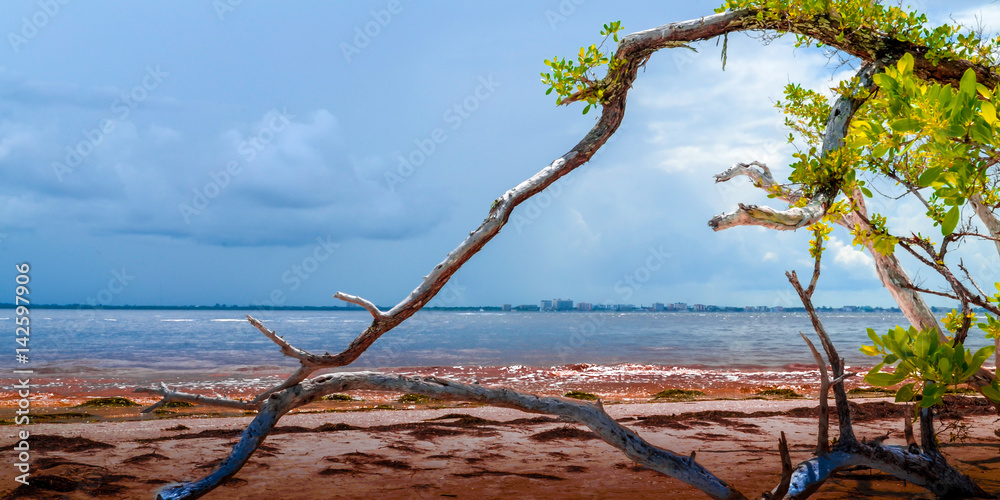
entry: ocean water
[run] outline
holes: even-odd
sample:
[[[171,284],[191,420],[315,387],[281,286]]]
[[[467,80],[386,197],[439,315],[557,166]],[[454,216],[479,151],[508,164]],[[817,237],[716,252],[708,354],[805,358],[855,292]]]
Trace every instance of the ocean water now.
[[[798,332],[806,332],[816,341],[808,317],[803,313],[641,313],[445,312],[422,311],[379,339],[352,367],[369,368],[456,366],[553,367],[583,363],[606,366],[626,364],[713,369],[779,370],[815,362]],[[140,369],[155,371],[230,371],[252,366],[283,368],[297,366],[296,361],[281,355],[277,347],[246,321],[245,314],[253,314],[295,346],[316,352],[339,352],[371,322],[366,311],[232,311],[54,310],[32,310],[29,364],[16,366],[12,343],[9,355],[0,357],[0,368],[30,367],[37,370],[82,376]],[[857,350],[867,341],[866,327],[884,333],[897,324],[907,324],[900,313],[834,313],[823,314],[824,325],[849,366],[872,366],[874,361]],[[13,310],[0,310],[0,322],[14,338]],[[988,343],[981,336],[971,335],[967,346],[977,348]]]

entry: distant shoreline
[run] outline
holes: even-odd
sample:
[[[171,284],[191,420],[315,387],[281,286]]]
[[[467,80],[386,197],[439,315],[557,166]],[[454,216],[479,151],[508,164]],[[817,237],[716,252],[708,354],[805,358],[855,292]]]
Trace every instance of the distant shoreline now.
[[[130,310],[143,311],[365,311],[361,306],[243,306],[218,305],[210,306],[164,306],[65,304],[31,304],[30,309]],[[807,311],[803,307],[789,307],[765,310],[755,309],[747,311],[745,307],[713,306],[713,310],[699,311],[653,311],[643,308],[619,311],[608,309],[597,309],[590,311],[582,311],[574,309],[564,311],[512,310],[507,310],[499,306],[436,307],[431,306],[421,308],[426,311],[487,312],[546,312],[569,313],[671,312],[682,313],[778,313],[782,312],[803,313]],[[829,307],[824,306],[815,308],[820,312],[883,313],[900,313],[899,307],[879,307],[857,306]],[[951,312],[951,307],[932,306],[931,311],[938,313]],[[17,305],[8,303],[0,303],[0,309],[14,309]],[[982,309],[974,307],[973,312],[986,312]],[[385,312],[392,307],[378,306]]]
[[[100,305],[78,304],[32,304],[30,309],[83,310],[197,310],[212,311],[221,310],[244,311],[364,311],[361,306],[276,306],[221,305],[207,306],[194,305],[176,306],[142,305]],[[543,311],[533,310],[507,310],[499,306],[436,307],[428,306],[421,309],[427,311],[484,312],[534,312],[557,313],[617,313],[626,312],[645,313],[649,312],[668,313],[785,313],[806,313],[803,307],[789,307],[780,309],[758,310],[747,310],[743,307],[717,306],[713,310],[699,311],[656,311],[640,308],[625,311],[605,310],[579,311],[575,309],[562,311],[552,310]],[[816,308],[820,312],[883,313],[901,313],[900,309],[895,307],[886,308],[882,307],[854,306],[832,307],[821,306]],[[936,313],[949,313],[953,308],[934,306],[930,309]],[[13,309],[17,306],[12,303],[0,303],[0,309]],[[973,312],[986,312],[980,308],[973,307]],[[392,308],[379,306],[384,311]]]
[[[203,310],[207,311],[222,310],[247,311],[364,311],[361,306],[272,306],[224,305],[204,306],[196,305],[174,306],[144,305],[100,305],[78,304],[32,304],[30,309],[127,310]],[[712,310],[702,311],[654,311],[642,308],[638,308],[626,311],[606,310],[583,311],[575,309],[562,311],[558,310],[539,311],[535,310],[505,310],[499,306],[436,307],[428,305],[421,310],[432,311],[481,312],[511,312],[594,313],[646,312],[707,313],[757,313],[766,312],[770,313],[783,312],[804,313],[805,309],[801,307],[790,307],[781,309],[759,310],[747,310],[743,307],[719,306]],[[901,313],[900,308],[892,308],[857,306],[846,306],[841,308],[827,307],[816,307],[819,312],[862,312]],[[0,309],[13,309],[17,306],[12,303],[0,303]],[[930,308],[935,312],[948,312],[952,308],[936,307]],[[392,308],[379,306],[384,310]]]

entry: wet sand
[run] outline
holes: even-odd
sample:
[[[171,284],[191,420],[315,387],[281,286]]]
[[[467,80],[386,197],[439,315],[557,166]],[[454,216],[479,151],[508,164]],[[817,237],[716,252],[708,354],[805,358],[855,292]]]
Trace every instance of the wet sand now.
[[[632,463],[622,453],[594,437],[585,427],[548,417],[499,408],[464,405],[433,409],[424,404],[405,410],[331,411],[340,408],[335,403],[286,416],[242,471],[205,498],[218,499],[407,498],[705,498],[699,492],[671,478]],[[136,421],[138,408],[87,410],[102,417],[93,423],[40,423],[25,427],[31,432],[32,462],[31,486],[21,488],[10,478],[0,486],[0,498],[152,498],[164,484],[198,478],[210,472],[228,452],[252,416],[209,418],[184,414],[206,410],[194,408]],[[696,450],[698,461],[751,498],[773,487],[781,475],[776,443],[781,430],[787,434],[794,463],[808,458],[815,445],[817,401],[810,399],[778,400],[755,399],[606,405],[608,413],[653,443],[684,455]],[[948,460],[978,481],[989,493],[1000,494],[1000,437],[994,434],[1000,423],[981,398],[950,397],[945,422],[956,426],[939,434]],[[845,471],[827,483],[813,498],[934,498],[922,489],[872,470]],[[857,435],[871,438],[889,433],[887,444],[903,444],[903,417],[907,410],[882,399],[857,399],[854,406]],[[9,454],[20,426],[3,426],[0,443]],[[967,427],[961,440],[948,442],[964,423]]]
[[[580,363],[553,367],[509,366],[442,366],[382,369],[378,371],[413,376],[437,376],[469,383],[508,387],[519,391],[543,395],[560,395],[573,390],[599,394],[606,401],[631,402],[648,402],[651,395],[667,388],[698,390],[713,398],[745,398],[766,389],[787,389],[803,395],[814,395],[819,389],[819,372],[816,365],[792,364],[777,368],[753,366],[722,369],[700,366],[672,366],[633,364],[599,365]],[[38,370],[31,380],[33,405],[41,407],[73,406],[95,397],[126,396],[149,405],[156,400],[131,394],[134,388],[158,385],[162,382],[179,391],[232,398],[252,397],[281,382],[294,370],[272,366],[247,366],[205,371],[182,371],[170,372],[136,369],[94,369],[82,375],[78,369],[51,368]],[[6,418],[3,410],[17,405],[18,393],[7,387],[0,389],[0,418]],[[357,395],[371,401],[389,402],[395,397],[391,393],[365,392]],[[844,384],[849,389],[864,385],[859,377],[850,377]],[[848,367],[848,371],[863,372],[871,367]]]

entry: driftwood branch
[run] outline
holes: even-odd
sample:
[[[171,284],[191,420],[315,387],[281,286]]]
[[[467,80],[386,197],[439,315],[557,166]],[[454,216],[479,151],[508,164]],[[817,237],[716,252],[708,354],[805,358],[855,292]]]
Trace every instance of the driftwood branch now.
[[[370,372],[352,372],[321,375],[288,389],[272,394],[262,406],[256,418],[244,432],[228,457],[209,475],[199,480],[167,487],[159,493],[158,499],[173,500],[196,498],[208,492],[239,471],[284,413],[329,394],[355,390],[384,390],[427,395],[436,399],[469,401],[522,410],[528,412],[562,416],[585,425],[604,441],[618,449],[635,462],[690,484],[716,499],[744,499],[744,496],[693,460],[693,455],[687,456],[654,446],[629,429],[621,425],[606,413],[601,405],[560,397],[543,397],[522,393],[505,388],[492,388],[474,384],[467,384],[435,377],[410,377]]]
[[[819,395],[819,411],[816,455],[822,455],[829,452],[829,415],[828,392],[831,384],[826,367],[826,361],[818,351],[814,345],[804,333],[800,332],[800,334],[810,349],[819,367],[821,384]]]
[[[762,495],[763,500],[775,500],[784,498],[788,492],[790,485],[794,469],[792,465],[787,443],[787,438],[782,430],[779,440],[779,452],[782,468],[782,473],[780,482],[771,492],[767,492]]]
[[[784,210],[778,210],[766,206],[748,205],[740,203],[736,211],[715,216],[707,223],[715,232],[738,226],[760,226],[777,230],[795,230],[812,224],[820,220],[824,216],[831,201],[830,196],[820,195],[811,200],[805,207],[795,207]]]
[[[992,208],[985,204],[981,197],[978,193],[970,196],[969,201],[980,220],[981,220],[992,237],[999,254],[1000,252],[1000,221],[994,212]]]
[[[363,298],[351,295],[341,292],[337,292],[334,297],[343,301],[361,306],[371,313],[373,317],[377,320],[384,317],[384,313],[376,306],[371,302]]]
[[[801,191],[786,188],[776,182],[769,168],[762,162],[758,161],[754,161],[750,163],[736,163],[724,172],[714,175],[716,183],[729,181],[739,176],[745,176],[749,178],[754,186],[762,189],[776,198],[791,204],[796,203],[802,196]]]
[[[222,407],[249,410],[256,409],[255,403],[222,398],[215,398],[201,395],[178,392],[170,390],[165,384],[161,383],[160,387],[138,388],[133,392],[161,395],[164,398],[152,405],[143,409],[140,413],[149,413],[158,409],[170,402],[184,402],[198,404],[203,404]]]
[[[822,220],[840,190],[839,184],[833,183],[818,192],[802,207],[792,207],[785,210],[778,210],[768,207],[740,204],[736,211],[713,217],[707,224],[714,230],[718,231],[738,226],[761,226],[778,230],[795,230]],[[866,101],[874,85],[873,76],[876,70],[881,67],[881,63],[870,62],[864,65],[858,72],[858,85],[850,95],[840,96],[831,109],[828,119],[822,151],[823,156],[841,147],[849,129],[850,120],[859,107]],[[715,177],[717,182],[730,179],[737,175],[746,175],[758,185],[770,193],[783,194],[783,190],[770,177],[770,172],[764,166],[759,173],[747,167],[740,168],[738,164]],[[801,198],[793,194],[796,202]]]
[[[791,474],[785,499],[805,499],[818,490],[834,472],[858,465],[877,469],[927,489],[940,497],[988,497],[986,493],[967,476],[950,466],[941,455],[934,440],[931,412],[921,413],[921,432],[924,449],[915,454],[912,447],[904,448],[885,445],[878,439],[870,441],[858,441],[853,432],[849,404],[842,384],[836,383],[834,389],[840,432],[840,436],[836,444],[825,453],[819,453],[813,458],[800,463]],[[821,340],[836,378],[840,379],[845,376],[843,362],[822,325],[810,298],[806,295],[794,271],[785,274],[799,295]]]
[[[799,281],[795,271],[786,272],[787,278],[800,297],[823,347],[835,378],[845,377],[844,364],[823,325],[813,305],[811,298],[807,296]],[[856,438],[854,434],[846,392],[842,384],[837,384],[833,386],[838,414],[840,436],[838,442],[855,442]]]

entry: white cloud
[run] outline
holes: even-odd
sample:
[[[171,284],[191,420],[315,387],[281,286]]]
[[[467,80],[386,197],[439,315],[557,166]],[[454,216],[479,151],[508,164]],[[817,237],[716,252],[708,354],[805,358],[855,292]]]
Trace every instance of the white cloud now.
[[[773,252],[769,251],[764,254],[764,255],[762,259],[762,262],[777,262],[778,260],[778,255]]]
[[[0,125],[0,160],[5,160],[15,149],[31,147],[36,144],[36,139],[33,133],[25,125],[3,121]]]
[[[181,141],[181,134],[176,130],[169,127],[153,124],[148,127],[148,133],[153,140],[158,144],[175,143]]]
[[[574,246],[585,248],[589,248],[599,244],[601,240],[601,233],[592,231],[582,214],[577,209],[569,209],[574,218],[574,226],[576,229],[577,238],[574,242]]]
[[[843,242],[835,236],[831,236],[827,244],[827,252],[833,252],[833,262],[846,270],[855,278],[864,278],[868,277],[877,278],[873,258],[865,253]]]
[[[965,27],[977,30],[982,27],[987,33],[992,33],[1000,29],[1000,5],[994,4],[985,5],[961,10],[952,14],[952,19],[944,22],[957,22]]]

